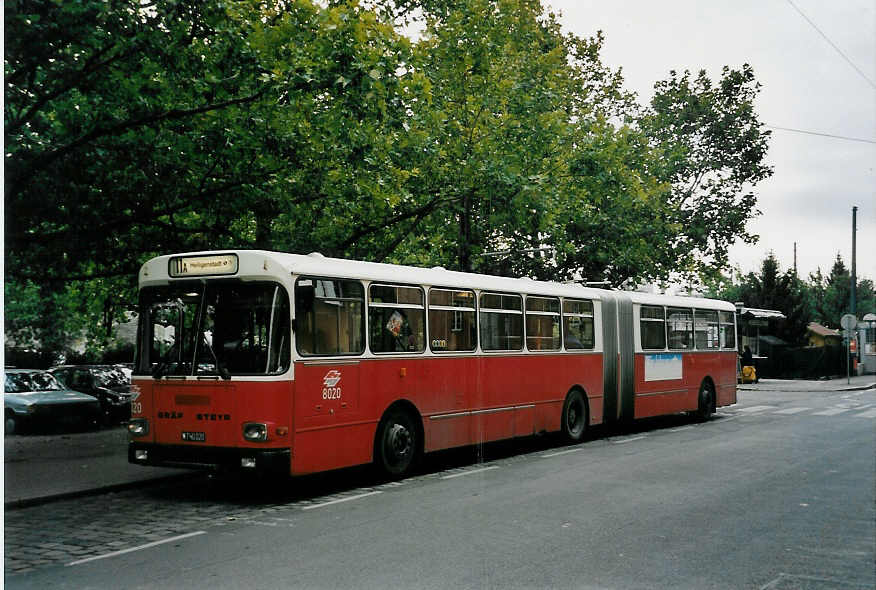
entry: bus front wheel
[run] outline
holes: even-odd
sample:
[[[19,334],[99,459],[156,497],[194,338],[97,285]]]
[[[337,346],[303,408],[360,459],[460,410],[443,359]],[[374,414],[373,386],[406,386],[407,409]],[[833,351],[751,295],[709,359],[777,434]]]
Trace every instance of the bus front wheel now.
[[[384,416],[378,427],[375,443],[375,462],[380,470],[391,477],[398,477],[404,475],[412,466],[417,454],[419,442],[418,430],[414,421],[409,413],[401,409],[394,409]]]
[[[564,403],[562,413],[562,434],[564,439],[570,443],[576,443],[582,440],[586,431],[587,421],[587,409],[583,394],[580,390],[575,389],[568,394]]]

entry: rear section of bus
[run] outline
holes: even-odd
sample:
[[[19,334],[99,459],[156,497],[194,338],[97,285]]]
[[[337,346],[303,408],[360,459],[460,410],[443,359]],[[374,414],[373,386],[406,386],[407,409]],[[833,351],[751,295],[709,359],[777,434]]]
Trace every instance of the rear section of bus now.
[[[290,473],[292,424],[292,393],[290,279],[280,263],[264,252],[240,252],[236,253],[200,253],[160,257],[145,263],[140,274],[138,349],[132,381],[135,389],[129,432],[129,462],[142,465],[250,469],[262,472]]]

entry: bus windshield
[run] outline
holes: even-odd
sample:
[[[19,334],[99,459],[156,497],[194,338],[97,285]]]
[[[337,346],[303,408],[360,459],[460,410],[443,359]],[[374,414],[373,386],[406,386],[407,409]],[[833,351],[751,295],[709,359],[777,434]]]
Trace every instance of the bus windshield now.
[[[140,315],[142,341],[136,370],[138,374],[150,374],[158,378],[168,375],[204,375],[215,376],[280,374],[288,369],[290,361],[290,311],[287,292],[277,283],[205,282],[145,288],[141,292]]]

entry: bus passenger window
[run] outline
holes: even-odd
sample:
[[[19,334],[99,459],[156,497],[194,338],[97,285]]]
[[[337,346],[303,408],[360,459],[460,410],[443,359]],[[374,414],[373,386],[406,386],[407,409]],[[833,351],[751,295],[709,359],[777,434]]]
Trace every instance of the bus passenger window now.
[[[718,348],[719,343],[718,338],[719,333],[718,322],[718,315],[717,311],[706,311],[697,309],[694,313],[695,317],[695,338],[696,348],[701,350]]]
[[[734,317],[734,312],[720,311],[719,316],[720,344],[721,348],[736,349],[736,335]]]
[[[507,295],[486,293],[481,295],[480,322],[480,329],[481,345],[483,350],[523,350],[523,324],[522,301],[520,295]]]
[[[526,332],[527,348],[534,351],[557,350],[561,349],[560,322],[560,299],[536,297],[526,297]]]
[[[573,300],[566,299],[563,303],[563,320],[564,342],[566,350],[592,349],[595,347],[593,301]]]
[[[475,303],[475,294],[471,291],[458,291],[432,288],[429,293],[429,322],[430,348],[434,352],[475,351],[477,338]]]
[[[641,346],[643,350],[662,350],[666,348],[666,333],[663,307],[653,306],[640,306],[640,336]]]
[[[376,353],[399,352],[423,352],[425,348],[425,310],[423,290],[419,288],[372,284],[369,290],[369,338],[371,351]]]
[[[340,355],[361,354],[364,350],[364,288],[358,281],[309,278],[301,278],[297,281],[295,290],[296,328],[296,339],[298,352],[303,355]]]
[[[667,308],[667,329],[668,333],[669,349],[674,350],[686,350],[693,349],[693,314],[691,309]]]

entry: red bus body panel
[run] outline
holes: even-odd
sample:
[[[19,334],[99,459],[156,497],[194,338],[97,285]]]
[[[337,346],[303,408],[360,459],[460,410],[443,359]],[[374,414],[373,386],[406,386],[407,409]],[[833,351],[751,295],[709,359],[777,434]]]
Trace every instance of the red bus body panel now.
[[[291,474],[299,475],[369,463],[372,459],[374,439],[380,418],[390,405],[401,400],[412,405],[422,417],[425,452],[559,430],[563,402],[569,390],[578,386],[586,392],[590,426],[603,422],[603,369],[601,353],[397,358],[374,358],[297,361],[294,367],[295,380],[248,381],[243,378],[231,380],[133,380],[140,392],[141,416],[149,418],[151,431],[140,442],[176,445],[266,449],[291,448]],[[718,407],[736,402],[735,352],[682,353],[683,376],[682,380],[644,381],[644,354],[635,355],[635,419],[696,409],[699,386],[707,375],[715,382]],[[256,444],[242,439],[242,425],[246,422],[269,422],[269,441]],[[182,432],[204,432],[205,442],[182,441]],[[277,428],[289,428],[286,435],[277,434]]]
[[[698,397],[700,386],[706,378],[712,379],[715,387],[717,407],[726,406],[736,403],[736,353],[731,351],[714,352],[680,352],[682,359],[682,379],[673,380],[645,381],[645,354],[637,353],[635,361],[635,419],[696,410],[698,406]]]
[[[140,393],[136,401],[142,404],[142,412],[133,416],[147,417],[150,422],[150,431],[145,437],[138,437],[137,441],[179,445],[248,448],[288,448],[291,442],[292,386],[291,381],[232,381],[168,379],[155,381],[136,379],[132,380]],[[268,441],[260,443],[245,441],[242,436],[242,425],[247,422],[271,422]],[[182,432],[204,432],[204,442],[183,441]],[[287,428],[286,435],[277,435],[277,428]]]
[[[306,361],[296,364],[295,383],[296,409],[292,469],[294,475],[367,463],[372,459],[373,443],[379,419],[390,405],[399,400],[410,402],[422,416],[425,452],[478,443],[559,430],[562,405],[569,390],[577,385],[587,393],[591,425],[602,421],[602,362],[600,354],[557,354],[553,355],[485,356],[365,359],[339,362]]]

